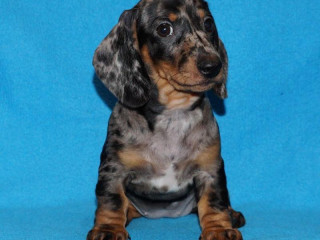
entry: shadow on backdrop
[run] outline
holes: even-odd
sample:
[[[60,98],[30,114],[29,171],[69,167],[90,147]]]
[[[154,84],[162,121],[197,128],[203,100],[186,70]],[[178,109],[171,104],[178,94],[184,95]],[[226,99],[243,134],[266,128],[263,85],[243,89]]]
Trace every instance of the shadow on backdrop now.
[[[226,110],[224,102],[225,101],[219,98],[214,94],[212,90],[207,92],[207,96],[209,99],[211,105],[213,109],[214,113],[220,116],[224,116],[226,114]]]
[[[104,85],[100,80],[94,72],[92,79],[93,84],[97,93],[99,96],[103,101],[108,108],[112,111],[115,105],[118,100],[117,99]],[[212,106],[214,113],[220,116],[226,115],[226,111],[224,101],[216,96],[213,92],[214,91],[209,91],[208,90],[207,95]]]
[[[93,72],[92,82],[98,95],[103,101],[108,108],[112,111],[114,107],[118,100],[117,99],[105,86],[100,80],[96,74],[94,73]]]

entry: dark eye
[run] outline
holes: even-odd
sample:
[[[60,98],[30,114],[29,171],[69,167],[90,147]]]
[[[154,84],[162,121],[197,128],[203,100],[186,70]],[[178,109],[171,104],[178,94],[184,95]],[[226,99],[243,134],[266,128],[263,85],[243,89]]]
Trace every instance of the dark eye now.
[[[207,32],[212,33],[214,30],[214,22],[212,18],[208,18],[206,19],[205,19],[204,23],[204,27]]]
[[[163,23],[161,24],[157,27],[157,31],[158,35],[162,37],[166,37],[172,35],[173,33],[173,28],[171,24],[167,23]]]

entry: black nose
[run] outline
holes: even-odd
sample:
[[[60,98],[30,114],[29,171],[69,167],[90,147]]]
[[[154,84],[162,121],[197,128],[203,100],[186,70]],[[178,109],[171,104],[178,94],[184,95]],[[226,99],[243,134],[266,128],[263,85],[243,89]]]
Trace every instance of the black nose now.
[[[209,58],[208,57],[200,59],[199,58],[197,66],[202,75],[207,78],[212,78],[218,75],[222,67],[222,65],[221,60],[217,57],[213,58]]]

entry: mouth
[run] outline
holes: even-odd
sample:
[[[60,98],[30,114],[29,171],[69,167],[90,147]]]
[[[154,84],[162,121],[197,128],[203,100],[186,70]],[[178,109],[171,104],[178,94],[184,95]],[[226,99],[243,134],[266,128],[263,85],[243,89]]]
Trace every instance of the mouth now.
[[[183,91],[200,92],[204,92],[208,90],[213,87],[216,82],[212,80],[207,80],[207,79],[198,83],[191,84],[183,83],[177,81],[172,78],[169,81],[173,87],[177,89],[178,90]]]
[[[222,82],[223,74],[222,68],[219,73],[215,77],[211,78],[207,78],[203,76],[200,76],[196,74],[194,79],[200,79],[197,81],[193,81],[185,82],[179,81],[179,77],[177,80],[173,77],[168,78],[169,83],[175,88],[178,90],[182,91],[197,92],[204,92],[214,87],[214,85],[218,84]]]
[[[214,83],[215,82],[211,81],[206,80],[200,83],[192,84],[180,83],[172,79],[177,84],[184,87],[206,87],[206,86],[214,84]]]

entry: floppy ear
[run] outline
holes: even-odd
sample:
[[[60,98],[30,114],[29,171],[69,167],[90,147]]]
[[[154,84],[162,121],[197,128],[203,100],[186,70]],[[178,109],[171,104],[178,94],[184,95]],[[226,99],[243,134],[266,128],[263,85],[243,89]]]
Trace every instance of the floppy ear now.
[[[136,108],[144,105],[149,99],[150,80],[148,76],[140,55],[138,44],[138,40],[136,37],[136,21],[139,9],[133,8],[122,13],[118,23],[109,34],[101,43],[94,53],[93,64],[97,75],[104,84],[118,99],[122,103],[130,107]]]
[[[218,50],[222,64],[223,72],[223,74],[221,82],[217,84],[213,87],[213,89],[215,93],[219,98],[223,99],[227,98],[228,94],[227,95],[227,90],[226,86],[228,73],[228,58],[226,50],[222,41],[219,38],[219,46]]]

